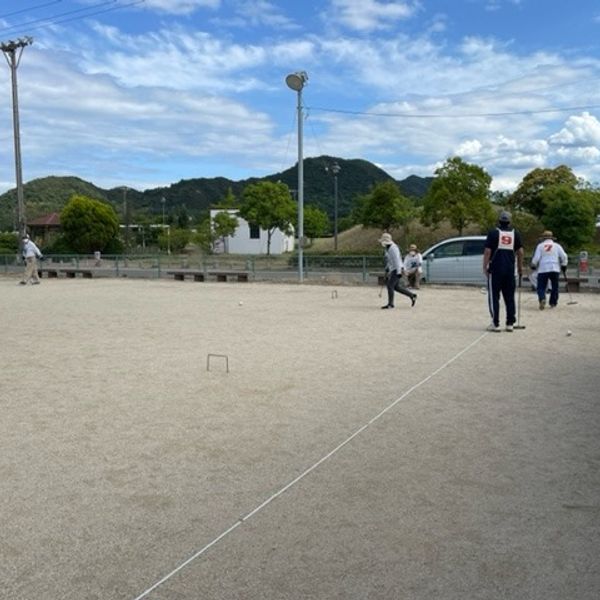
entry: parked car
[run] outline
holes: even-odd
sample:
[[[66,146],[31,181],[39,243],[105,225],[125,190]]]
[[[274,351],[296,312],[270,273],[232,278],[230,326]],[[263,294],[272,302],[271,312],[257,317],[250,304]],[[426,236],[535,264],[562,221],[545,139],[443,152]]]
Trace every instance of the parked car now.
[[[435,244],[422,253],[423,261],[423,269],[422,280],[431,283],[450,283],[486,285],[486,278],[482,271],[483,258],[486,236],[464,236],[446,239]]]

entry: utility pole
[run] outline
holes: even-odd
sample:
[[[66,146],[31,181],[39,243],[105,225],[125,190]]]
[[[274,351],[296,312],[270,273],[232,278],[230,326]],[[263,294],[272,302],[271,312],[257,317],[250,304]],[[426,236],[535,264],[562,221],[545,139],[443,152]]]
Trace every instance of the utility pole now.
[[[330,167],[326,167],[326,171],[330,171],[333,175],[334,179],[334,250],[337,251],[338,249],[338,175],[341,170],[341,168],[337,162],[335,162]]]
[[[17,71],[24,48],[33,43],[33,38],[29,37],[24,37],[15,41],[11,40],[7,42],[0,43],[0,47],[6,59],[11,71],[13,116],[14,142],[17,200],[17,223],[20,240],[26,232],[26,222],[22,175],[19,117],[17,83]]]
[[[127,186],[122,186],[123,196],[123,205],[125,228],[125,245],[126,249],[129,249],[130,237],[130,211],[129,206],[127,202],[127,193],[128,189]]]

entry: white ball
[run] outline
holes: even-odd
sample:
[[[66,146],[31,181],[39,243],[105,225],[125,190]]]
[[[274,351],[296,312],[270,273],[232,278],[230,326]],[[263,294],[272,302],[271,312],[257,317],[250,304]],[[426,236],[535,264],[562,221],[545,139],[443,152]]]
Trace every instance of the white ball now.
[[[568,330],[566,334],[567,336],[571,336],[572,335],[572,331],[570,330]]]
[[[239,304],[240,307],[241,305],[242,307],[243,303],[240,299]]]

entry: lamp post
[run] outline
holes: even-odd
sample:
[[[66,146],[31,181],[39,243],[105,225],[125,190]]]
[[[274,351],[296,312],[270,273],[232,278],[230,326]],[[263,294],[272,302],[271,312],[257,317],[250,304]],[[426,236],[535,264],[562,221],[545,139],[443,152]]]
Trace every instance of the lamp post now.
[[[298,264],[299,282],[302,283],[304,278],[303,271],[304,222],[303,208],[304,200],[303,153],[303,119],[302,96],[302,91],[308,79],[308,75],[304,70],[287,75],[285,80],[288,87],[297,93],[297,110],[298,132],[298,247]]]
[[[17,71],[24,48],[33,43],[33,38],[29,37],[25,37],[14,41],[4,42],[0,43],[0,48],[4,54],[11,71],[13,115],[14,145],[16,180],[17,202],[17,221],[20,241],[26,231],[26,222],[22,175],[19,117],[18,104],[17,79]]]
[[[341,170],[341,168],[337,162],[333,162],[335,163],[329,168],[334,176],[334,250],[337,251],[338,247],[338,180],[337,176]]]
[[[125,245],[127,249],[129,248],[130,218],[130,213],[129,208],[127,202],[127,193],[128,189],[127,186],[122,186],[123,196],[123,206],[125,226]]]

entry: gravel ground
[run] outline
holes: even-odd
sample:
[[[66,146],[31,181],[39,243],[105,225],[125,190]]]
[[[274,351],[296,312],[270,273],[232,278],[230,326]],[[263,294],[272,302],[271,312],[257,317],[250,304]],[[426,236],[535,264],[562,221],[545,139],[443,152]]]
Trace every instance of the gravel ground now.
[[[600,366],[600,295],[574,294],[575,306],[563,295],[558,309],[539,311],[533,294],[523,292],[521,318],[526,330],[488,334],[486,298],[478,288],[425,287],[414,308],[401,296],[394,311],[381,311],[377,287],[173,282],[160,280],[44,280],[40,286],[18,286],[16,276],[1,277],[0,423],[0,598],[8,600],[385,599],[431,600],[438,599],[596,600],[600,595]]]

